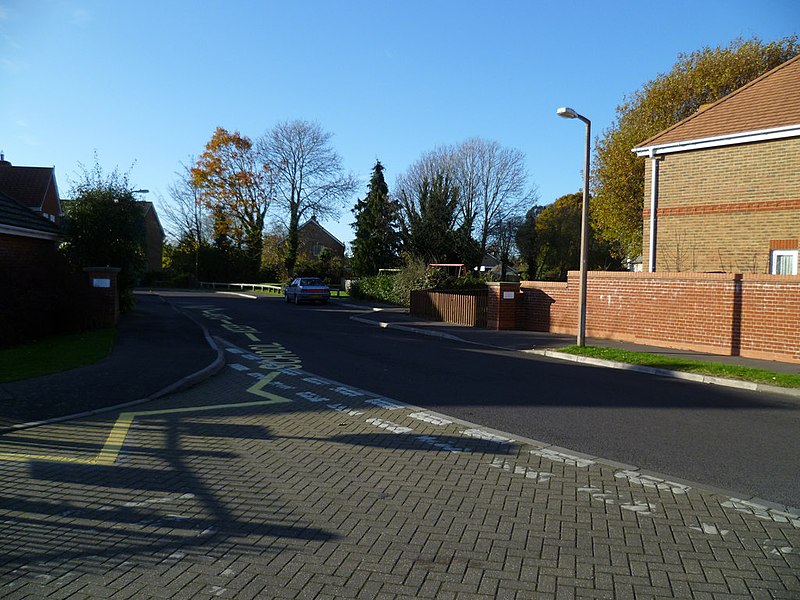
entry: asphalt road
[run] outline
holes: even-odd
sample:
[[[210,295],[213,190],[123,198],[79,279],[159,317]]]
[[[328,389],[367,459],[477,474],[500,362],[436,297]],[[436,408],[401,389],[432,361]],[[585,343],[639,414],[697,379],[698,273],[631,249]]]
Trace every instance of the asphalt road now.
[[[352,321],[349,317],[363,313],[333,300],[328,306],[286,305],[280,297],[250,299],[218,294],[169,294],[169,300],[208,326],[212,333],[245,348],[249,343],[243,332],[252,327],[262,340],[277,342],[301,358],[304,371],[485,426],[676,477],[796,507],[800,505],[800,480],[796,466],[800,457],[800,402],[785,397],[717,387],[641,374],[565,363],[534,356],[373,327]],[[232,329],[208,314],[224,314],[240,328]],[[219,309],[203,316],[202,306]]]

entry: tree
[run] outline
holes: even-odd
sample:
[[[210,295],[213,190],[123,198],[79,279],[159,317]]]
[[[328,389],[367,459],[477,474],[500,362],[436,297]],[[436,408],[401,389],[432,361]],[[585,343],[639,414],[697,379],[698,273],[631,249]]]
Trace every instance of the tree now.
[[[527,173],[524,154],[519,150],[501,147],[499,143],[476,138],[471,138],[460,144],[453,152],[452,159],[454,165],[455,179],[461,191],[461,202],[460,207],[462,221],[470,230],[475,232],[480,245],[481,257],[486,253],[488,243],[493,230],[502,230],[504,224],[518,213],[523,202],[531,200],[536,194],[532,191],[526,192]]]
[[[132,289],[144,272],[146,264],[144,214],[142,207],[136,200],[127,174],[120,174],[117,169],[105,175],[95,156],[95,165],[90,171],[81,165],[82,172],[78,181],[71,190],[73,200],[65,203],[65,241],[62,247],[71,264],[76,268],[107,265],[120,268],[118,283],[121,309],[126,310],[132,307],[133,302]]]
[[[617,107],[616,120],[596,143],[593,177],[592,215],[597,235],[614,246],[615,255],[632,257],[641,254],[644,164],[644,160],[634,155],[630,150],[654,135],[694,113],[703,105],[714,102],[796,55],[800,52],[796,35],[765,44],[756,38],[745,41],[739,39],[725,47],[705,48],[687,55],[681,54],[669,73],[657,76]]]
[[[542,260],[541,241],[537,233],[536,224],[539,215],[545,207],[534,204],[527,212],[517,230],[515,239],[516,245],[520,253],[520,258],[526,263],[528,275],[529,280],[541,280],[543,264]]]
[[[535,279],[565,281],[569,270],[578,270],[580,260],[580,234],[583,193],[579,192],[560,197],[551,204],[543,208],[535,207],[529,211],[524,222],[518,228],[517,239],[522,242],[521,249],[528,263],[529,278]],[[589,242],[588,268],[596,270],[614,270],[622,268],[620,259],[612,256],[610,243],[591,235]],[[529,231],[532,224],[534,232]]]
[[[401,244],[399,229],[400,225],[399,212],[400,204],[389,196],[389,191],[383,175],[384,168],[380,161],[376,161],[368,187],[368,192],[364,200],[358,200],[352,211],[356,221],[352,224],[355,229],[355,238],[352,244],[352,255],[351,264],[358,275],[376,275],[380,268],[388,268],[397,266]]]
[[[253,275],[258,269],[263,243],[263,232],[266,214],[273,197],[275,174],[269,162],[262,162],[251,140],[237,131],[231,133],[219,126],[191,171],[193,183],[200,192],[200,199],[213,213],[215,242],[221,247],[229,245],[239,249],[244,249]]]
[[[511,263],[513,254],[515,247],[516,235],[523,222],[523,218],[518,216],[511,216],[501,221],[496,221],[492,228],[488,232],[489,247],[501,263],[501,281],[505,281],[508,267]]]
[[[352,176],[344,174],[340,158],[330,145],[332,135],[322,130],[319,124],[298,120],[281,123],[266,133],[259,143],[259,151],[265,164],[275,165],[276,203],[282,210],[287,221],[288,243],[286,266],[289,276],[293,275],[297,257],[299,224],[302,219],[314,216],[321,218],[337,215],[343,203],[355,190],[356,182]]]
[[[195,280],[199,280],[200,274],[200,259],[201,249],[207,247],[212,233],[213,223],[207,207],[200,199],[200,190],[194,180],[190,167],[182,165],[182,172],[176,173],[178,180],[169,186],[168,191],[171,202],[164,205],[163,210],[165,224],[170,235],[177,241],[177,245],[173,251],[172,258],[176,258],[175,253],[190,253],[193,258],[193,273]],[[191,158],[192,163],[197,162]]]
[[[447,174],[439,172],[430,180],[426,175],[413,193],[403,188],[401,195],[401,203],[403,212],[402,235],[405,250],[412,255],[427,262],[462,262],[459,248],[463,243],[463,230],[457,233],[456,224],[459,195],[459,189]]]

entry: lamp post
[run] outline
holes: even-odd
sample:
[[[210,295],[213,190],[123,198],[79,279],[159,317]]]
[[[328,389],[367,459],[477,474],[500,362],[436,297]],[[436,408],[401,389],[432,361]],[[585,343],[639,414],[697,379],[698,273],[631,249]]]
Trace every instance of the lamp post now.
[[[585,160],[581,228],[580,274],[579,297],[579,311],[577,341],[577,345],[582,348],[585,344],[586,311],[587,277],[588,245],[589,185],[591,129],[591,121],[571,108],[567,107],[557,108],[557,114],[562,117],[572,119],[576,118],[584,122],[586,126]]]

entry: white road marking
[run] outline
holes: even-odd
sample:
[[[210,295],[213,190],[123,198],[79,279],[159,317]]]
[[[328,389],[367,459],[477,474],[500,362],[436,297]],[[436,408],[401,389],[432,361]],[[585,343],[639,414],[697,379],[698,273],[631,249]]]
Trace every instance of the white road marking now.
[[[128,502],[122,505],[123,507],[130,508],[146,506],[156,504],[161,504],[174,502],[180,500],[195,498],[195,495],[191,493],[186,493],[181,495],[173,496],[160,497],[138,502]]]
[[[629,482],[639,484],[645,487],[654,488],[660,490],[668,490],[675,494],[685,494],[692,487],[647,475],[644,475],[636,471],[623,470],[614,474],[616,478],[627,479]]]
[[[653,514],[656,512],[657,506],[644,501],[634,500],[634,503],[623,503],[619,505],[622,509],[631,511],[639,514],[648,516]]]
[[[720,503],[723,508],[730,508],[744,514],[749,514],[763,520],[770,520],[777,523],[789,523],[796,528],[800,528],[800,515],[785,512],[772,509],[754,502],[736,498],[730,498],[728,501]]]
[[[276,387],[283,390],[290,390],[295,389],[295,386],[290,385],[280,382],[276,380],[272,380],[274,381],[269,382],[268,385]]]
[[[392,422],[376,418],[371,418],[366,420],[366,422],[388,431],[392,433],[409,433],[414,432],[412,428],[403,426]]]
[[[234,369],[238,371],[249,371],[250,367],[237,363],[233,363],[227,366]]]
[[[359,416],[365,414],[361,411],[355,410],[341,404],[328,404],[327,406],[332,409],[345,414],[349,416]]]
[[[439,426],[443,426],[448,425],[454,422],[444,418],[433,415],[423,412],[416,412],[409,415],[412,418],[431,424]]]
[[[393,402],[388,400],[377,398],[365,400],[365,404],[371,404],[375,406],[389,410],[396,410],[408,407],[404,404]]]
[[[331,402],[331,399],[317,394],[309,391],[305,391],[303,392],[299,392],[294,395],[296,395],[314,403],[325,402]]]
[[[360,397],[366,395],[362,392],[357,391],[343,386],[339,386],[332,389],[331,391],[335,392],[342,395],[350,397]]]
[[[699,527],[694,526],[690,527],[690,529],[709,535],[717,535],[724,536],[730,532],[729,530],[720,529],[712,524],[707,524],[701,522]]]
[[[586,468],[595,464],[595,461],[556,451],[551,449],[543,448],[544,449],[531,450],[530,453],[547,459],[551,461],[565,464],[579,468]]]
[[[657,505],[641,500],[633,499],[633,502],[623,502],[621,497],[611,492],[604,492],[602,489],[594,487],[583,487],[576,490],[580,493],[589,493],[593,500],[601,501],[607,505],[618,505],[623,509],[645,516],[649,516],[655,514],[658,508]]]
[[[475,428],[461,431],[460,433],[465,436],[482,440],[507,444],[515,441],[513,439],[500,436],[480,429]]]
[[[470,452],[471,451],[467,448],[458,447],[446,442],[435,436],[424,435],[422,436],[417,436],[416,439],[422,442],[430,445],[438,449],[454,453]]]
[[[542,472],[509,463],[501,458],[495,458],[490,464],[491,467],[500,468],[516,475],[522,475],[529,479],[539,482],[547,482],[554,474],[547,472]]]

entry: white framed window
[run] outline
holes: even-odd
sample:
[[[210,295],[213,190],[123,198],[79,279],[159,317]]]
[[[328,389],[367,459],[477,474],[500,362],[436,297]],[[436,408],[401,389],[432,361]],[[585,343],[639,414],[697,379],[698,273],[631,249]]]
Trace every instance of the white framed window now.
[[[774,250],[771,252],[770,271],[771,274],[793,275],[798,275],[798,250]]]

